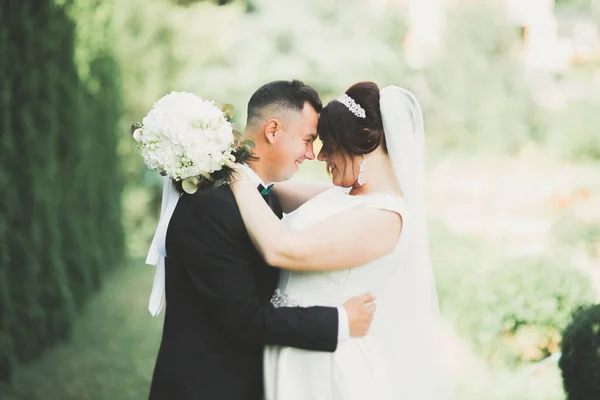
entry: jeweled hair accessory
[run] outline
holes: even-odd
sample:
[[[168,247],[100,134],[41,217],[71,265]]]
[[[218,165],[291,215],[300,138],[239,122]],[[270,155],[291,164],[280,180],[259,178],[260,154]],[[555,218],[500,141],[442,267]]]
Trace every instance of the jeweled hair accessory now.
[[[365,118],[366,116],[365,110],[358,104],[350,96],[345,93],[343,95],[336,99],[343,104],[357,117],[361,118]]]

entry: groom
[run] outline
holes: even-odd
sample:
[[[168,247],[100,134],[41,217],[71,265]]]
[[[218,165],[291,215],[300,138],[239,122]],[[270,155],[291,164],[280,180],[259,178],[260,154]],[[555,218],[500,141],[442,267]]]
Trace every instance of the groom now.
[[[247,233],[232,193],[228,187],[213,191],[184,195],[180,198],[169,224],[166,239],[166,310],[162,340],[154,372],[150,394],[150,400],[190,400],[194,399],[221,400],[259,400],[263,398],[263,372],[262,355],[264,344],[289,346],[314,351],[335,351],[338,341],[366,334],[373,316],[373,310],[364,306],[373,299],[368,294],[352,299],[342,307],[276,308],[269,302],[278,283],[279,270],[266,264],[255,249]],[[281,207],[275,195],[266,188],[265,182],[278,182],[290,179],[304,159],[314,159],[313,142],[317,135],[316,128],[322,104],[315,90],[299,81],[276,81],[264,85],[253,94],[248,105],[248,120],[244,135],[256,143],[255,154],[259,159],[252,164],[248,171],[274,212],[281,218]]]

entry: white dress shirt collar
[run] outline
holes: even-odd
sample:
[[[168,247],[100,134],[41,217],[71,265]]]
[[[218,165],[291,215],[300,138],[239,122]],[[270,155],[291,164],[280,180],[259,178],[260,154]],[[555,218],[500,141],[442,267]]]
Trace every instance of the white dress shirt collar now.
[[[240,164],[243,168],[249,177],[255,185],[256,186],[262,185],[265,188],[269,186],[263,182],[263,181],[256,173],[251,167],[246,164]]]

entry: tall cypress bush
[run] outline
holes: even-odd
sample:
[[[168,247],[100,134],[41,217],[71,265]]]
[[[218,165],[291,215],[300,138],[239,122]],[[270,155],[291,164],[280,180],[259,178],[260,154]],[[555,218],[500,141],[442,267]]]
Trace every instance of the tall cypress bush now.
[[[120,98],[117,66],[112,56],[111,1],[4,0],[0,16],[0,200],[0,380],[7,379],[16,365],[34,359],[46,348],[65,338],[76,313],[100,285],[103,275],[119,263],[123,255],[123,238],[120,200],[122,183],[117,154],[117,139],[120,114]]]

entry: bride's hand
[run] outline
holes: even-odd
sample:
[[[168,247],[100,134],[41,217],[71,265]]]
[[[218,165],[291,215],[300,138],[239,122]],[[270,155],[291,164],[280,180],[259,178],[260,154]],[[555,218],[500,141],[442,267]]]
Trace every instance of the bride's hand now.
[[[232,162],[227,165],[227,166],[233,170],[232,175],[232,181],[233,181],[237,180],[235,178],[245,177],[246,175],[245,173],[242,165],[236,162]]]
[[[344,305],[347,314],[351,337],[359,337],[366,336],[371,325],[376,308],[375,302],[375,298],[372,294],[368,293],[353,298],[347,301]]]
[[[233,171],[231,174],[230,182],[232,189],[234,189],[239,186],[239,182],[248,180],[250,182],[250,178],[244,169],[244,167],[240,164],[234,162],[229,165],[229,166]]]

